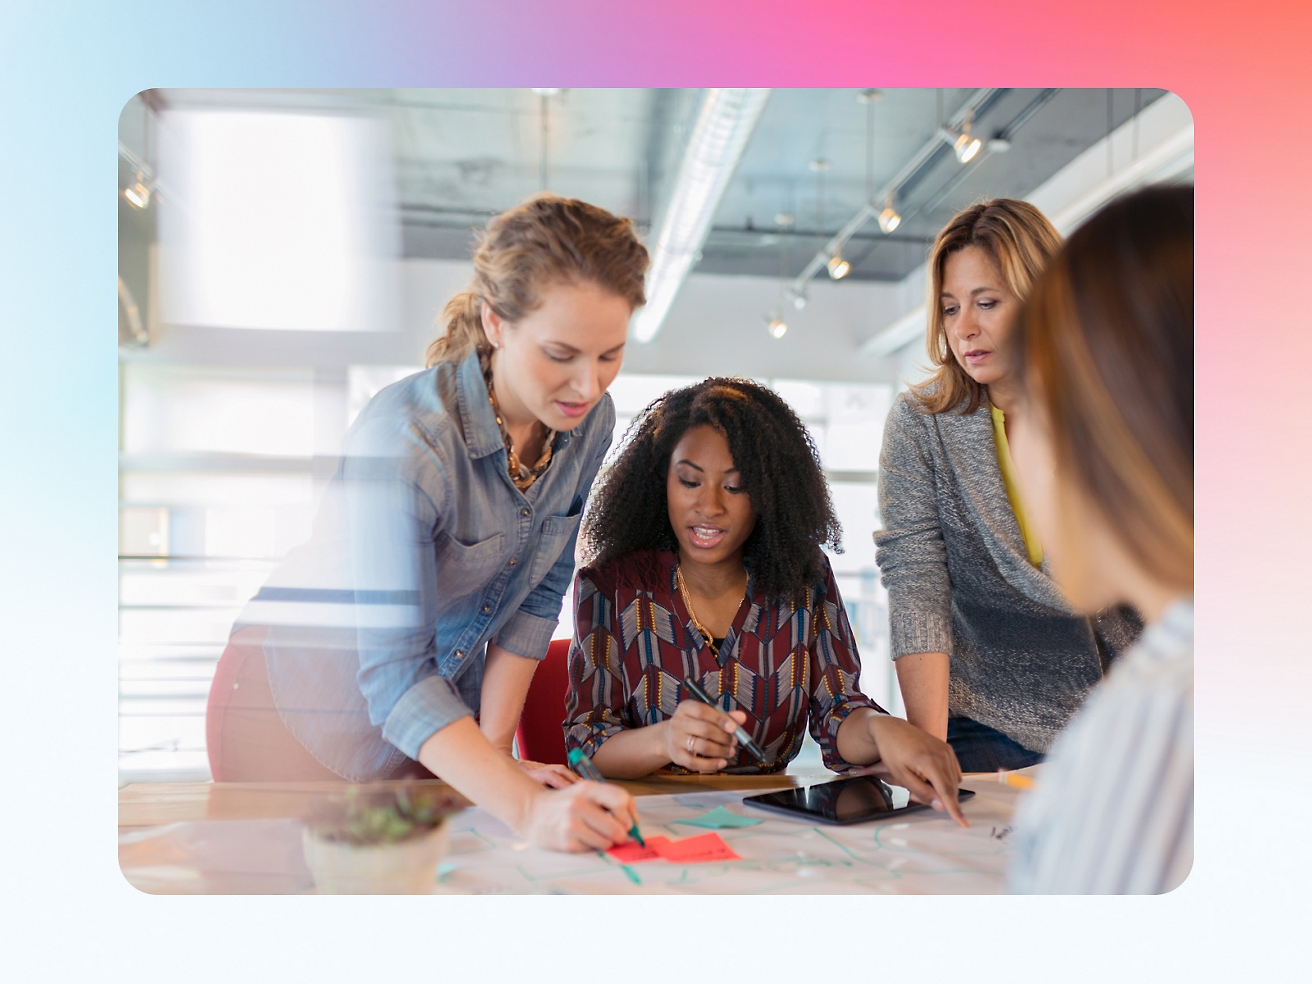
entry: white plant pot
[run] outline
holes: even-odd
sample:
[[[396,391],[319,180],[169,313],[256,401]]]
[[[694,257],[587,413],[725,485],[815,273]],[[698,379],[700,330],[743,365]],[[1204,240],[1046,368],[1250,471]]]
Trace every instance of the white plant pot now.
[[[428,835],[396,843],[364,846],[322,839],[306,828],[303,834],[304,855],[319,894],[429,894],[433,892],[439,863],[448,851],[448,821],[444,821]]]

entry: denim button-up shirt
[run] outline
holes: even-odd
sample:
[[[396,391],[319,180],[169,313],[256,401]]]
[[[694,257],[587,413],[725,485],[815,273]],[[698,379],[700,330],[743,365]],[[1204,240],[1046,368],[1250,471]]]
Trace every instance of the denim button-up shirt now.
[[[487,643],[538,660],[546,654],[573,571],[576,536],[586,497],[610,444],[615,418],[612,400],[606,394],[574,431],[558,433],[549,468],[525,493],[518,490],[508,477],[506,452],[476,354],[458,364],[444,363],[387,387],[371,400],[348,432],[341,466],[325,496],[311,544],[296,553],[257,595],[239,622],[272,625],[266,652],[272,690],[283,721],[317,759],[344,776],[357,780],[383,776],[417,752],[431,734],[477,709]]]

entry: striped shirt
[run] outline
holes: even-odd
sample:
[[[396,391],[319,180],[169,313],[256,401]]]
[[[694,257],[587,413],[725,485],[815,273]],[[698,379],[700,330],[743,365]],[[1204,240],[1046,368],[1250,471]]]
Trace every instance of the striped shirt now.
[[[1175,601],[1113,669],[1054,744],[1034,792],[1023,799],[1016,812],[1017,851],[1008,877],[1014,892],[1052,894],[1158,894],[1171,891],[1189,874],[1193,855],[1193,600]]]

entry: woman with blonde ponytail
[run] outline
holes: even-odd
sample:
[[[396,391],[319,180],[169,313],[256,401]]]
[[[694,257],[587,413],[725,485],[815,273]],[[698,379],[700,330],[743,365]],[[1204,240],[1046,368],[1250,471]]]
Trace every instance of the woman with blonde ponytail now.
[[[637,817],[631,796],[618,787],[578,781],[568,769],[512,759],[511,743],[533,672],[547,651],[571,576],[578,525],[586,497],[610,444],[616,416],[607,389],[620,369],[630,316],[643,302],[648,255],[629,221],[581,201],[543,194],[491,219],[474,256],[474,282],[445,306],[442,333],[427,350],[427,370],[385,388],[363,409],[348,434],[342,464],[334,483],[351,589],[326,593],[303,586],[327,582],[324,562],[305,560],[297,579],[271,580],[251,604],[309,602],[351,609],[350,657],[327,658],[323,633],[310,640],[303,625],[328,625],[307,615],[270,629],[263,650],[278,718],[319,770],[354,781],[410,775],[435,775],[539,845],[562,850],[603,849],[626,839]],[[242,623],[273,623],[254,610]],[[284,778],[310,778],[299,767]]]

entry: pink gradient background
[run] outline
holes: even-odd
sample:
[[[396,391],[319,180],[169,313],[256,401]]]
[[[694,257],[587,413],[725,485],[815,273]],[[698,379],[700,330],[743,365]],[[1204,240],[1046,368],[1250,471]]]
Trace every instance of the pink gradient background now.
[[[1304,365],[1310,260],[1312,7],[1304,3],[1107,2],[1065,6],[1033,0],[982,3],[732,2],[383,2],[39,3],[22,0],[0,8],[0,129],[8,143],[0,280],[7,345],[0,513],[5,522],[6,653],[20,655],[0,693],[0,746],[6,764],[4,794],[46,810],[3,810],[9,839],[5,962],[17,979],[126,976],[141,980],[482,979],[498,969],[529,981],[587,977],[797,979],[820,972],[981,980],[1301,978],[1311,863],[1308,718],[1312,663],[1306,617],[1312,459]],[[830,902],[760,899],[380,900],[163,899],[138,895],[122,881],[113,858],[114,592],[116,394],[109,285],[116,262],[113,151],[118,112],[130,94],[150,86],[525,86],[1165,86],[1183,97],[1195,114],[1197,195],[1197,862],[1186,886],[1164,899],[855,899]]]

